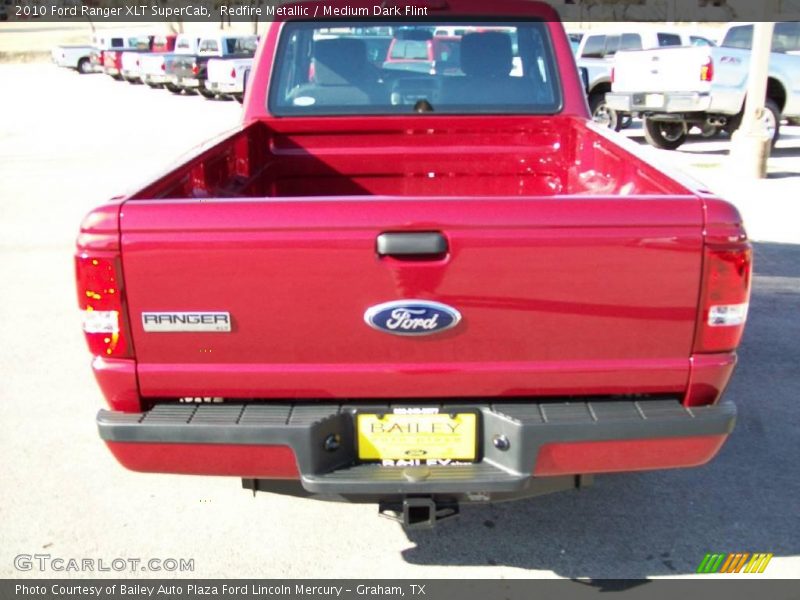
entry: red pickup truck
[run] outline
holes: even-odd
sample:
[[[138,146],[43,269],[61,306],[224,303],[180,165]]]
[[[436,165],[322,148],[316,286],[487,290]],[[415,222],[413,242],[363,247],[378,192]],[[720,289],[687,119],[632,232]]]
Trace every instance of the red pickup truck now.
[[[524,0],[450,0],[444,9],[429,9],[427,21],[340,17],[322,21],[287,19],[273,23],[261,43],[246,93],[243,124],[152,183],[91,212],[82,224],[76,256],[78,293],[95,375],[110,407],[96,417],[100,435],[119,462],[134,471],[236,476],[250,489],[375,503],[408,526],[427,526],[458,512],[460,503],[501,501],[579,487],[597,473],[698,466],[714,457],[735,425],[735,406],[720,399],[734,368],[747,312],[752,253],[738,212],[724,201],[641,160],[614,135],[592,124],[568,39],[550,6]],[[369,61],[363,36],[393,28],[454,27],[462,27],[458,74],[382,70]]]

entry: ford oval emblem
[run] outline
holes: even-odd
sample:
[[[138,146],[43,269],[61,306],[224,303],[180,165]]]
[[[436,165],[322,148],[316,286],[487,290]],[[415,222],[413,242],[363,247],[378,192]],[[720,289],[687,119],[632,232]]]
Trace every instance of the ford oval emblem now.
[[[441,303],[422,300],[400,300],[381,304],[369,308],[364,315],[364,320],[370,327],[386,333],[403,336],[421,336],[435,334],[455,327],[461,321],[461,314],[456,309]]]

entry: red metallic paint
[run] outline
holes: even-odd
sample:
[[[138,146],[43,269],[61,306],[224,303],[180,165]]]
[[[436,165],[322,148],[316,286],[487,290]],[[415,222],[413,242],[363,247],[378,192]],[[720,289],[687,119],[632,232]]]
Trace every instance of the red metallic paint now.
[[[685,468],[699,466],[708,462],[717,454],[727,437],[723,435],[659,439],[570,442],[547,444],[541,447],[534,470],[534,475],[538,476],[622,472],[674,468]]]
[[[137,412],[142,411],[136,373],[136,361],[129,359],[110,359],[99,356],[92,361],[92,368],[99,386],[109,406],[113,410],[123,412]]]
[[[677,393],[688,407],[717,402],[733,371],[735,353],[695,354],[704,242],[742,245],[746,240],[737,211],[692,183],[664,173],[586,122],[589,114],[569,42],[553,8],[535,2],[451,0],[445,16],[536,18],[548,21],[565,102],[555,116],[435,116],[275,118],[268,114],[266,98],[281,21],[272,24],[260,47],[246,94],[243,125],[196,150],[194,156],[135,194],[90,213],[81,230],[78,251],[121,257],[136,360],[96,360],[93,366],[103,392],[114,410],[140,411],[140,397],[217,396],[236,398],[371,398],[545,396]],[[548,444],[540,453],[535,475],[554,475],[703,465],[715,455],[727,436]],[[273,478],[298,478],[295,456],[286,446],[108,443],[120,463],[133,470]],[[435,337],[410,339],[387,336],[362,325],[363,311],[373,304],[412,296],[455,305],[464,315],[463,326]],[[229,310],[234,320],[231,334],[144,334],[140,320],[142,310]],[[430,261],[381,260],[374,252],[375,237],[383,231],[442,231],[450,243],[447,257]],[[352,6],[375,4],[358,0]]]
[[[182,474],[230,476],[249,478],[290,479],[299,479],[299,474],[294,453],[288,446],[267,446],[200,444],[186,444],[107,442],[107,446],[118,461],[132,471]]]
[[[690,376],[689,383],[683,404],[688,407],[714,404],[719,400],[727,385],[737,362],[737,358],[734,352],[706,355],[699,354],[692,356],[690,363]]]

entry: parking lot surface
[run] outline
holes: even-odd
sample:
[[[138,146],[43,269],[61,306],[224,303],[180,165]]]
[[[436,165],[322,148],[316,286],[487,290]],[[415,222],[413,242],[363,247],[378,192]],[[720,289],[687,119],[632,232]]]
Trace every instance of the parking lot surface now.
[[[800,246],[798,221],[782,210],[796,210],[797,194],[797,128],[788,128],[767,182],[741,183],[723,169],[726,140],[688,143],[684,151],[660,158],[704,177],[713,188],[728,192],[755,225],[756,274],[751,315],[736,374],[727,396],[740,406],[740,423],[719,456],[707,466],[693,470],[598,476],[593,488],[507,504],[464,508],[461,517],[430,532],[406,534],[399,525],[378,517],[376,507],[335,504],[263,494],[252,498],[235,479],[136,474],[120,468],[98,439],[93,417],[104,404],[90,370],[75,299],[72,250],[80,219],[90,208],[155,176],[190,147],[238,123],[239,104],[186,97],[116,82],[101,74],[85,76],[43,65],[0,65],[0,89],[16,91],[0,95],[0,304],[0,457],[0,577],[120,575],[115,573],[18,572],[13,563],[18,554],[44,554],[66,558],[194,559],[194,572],[175,575],[207,577],[483,578],[540,577],[591,578],[685,576],[692,574],[706,552],[770,552],[776,554],[763,577],[796,577],[800,572],[800,522],[797,518],[800,387]],[[134,575],[161,576],[172,573],[140,571]],[[641,144],[636,129],[625,133]]]

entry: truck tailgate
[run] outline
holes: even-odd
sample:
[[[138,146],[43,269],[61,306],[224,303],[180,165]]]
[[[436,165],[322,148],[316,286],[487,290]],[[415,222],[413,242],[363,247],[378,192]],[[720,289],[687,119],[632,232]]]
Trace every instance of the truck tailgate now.
[[[377,197],[137,200],[124,204],[121,221],[123,270],[141,394],[146,397],[223,396],[245,398],[282,398],[457,397],[588,394],[665,393],[686,389],[701,275],[702,207],[697,197],[560,197],[544,198],[419,198]],[[425,337],[398,337],[371,328],[364,323],[365,312],[374,305],[401,299],[423,299],[443,303],[460,311],[463,321],[452,330]],[[430,260],[382,258],[376,254],[376,238],[383,232],[439,231],[448,239],[448,255]],[[231,332],[144,332],[142,312],[230,312]]]
[[[677,47],[648,50],[618,52],[615,57],[613,91],[622,93],[629,92],[654,92],[707,92],[711,85],[711,81],[701,81],[701,67],[709,61],[711,56],[710,49],[703,47]]]

